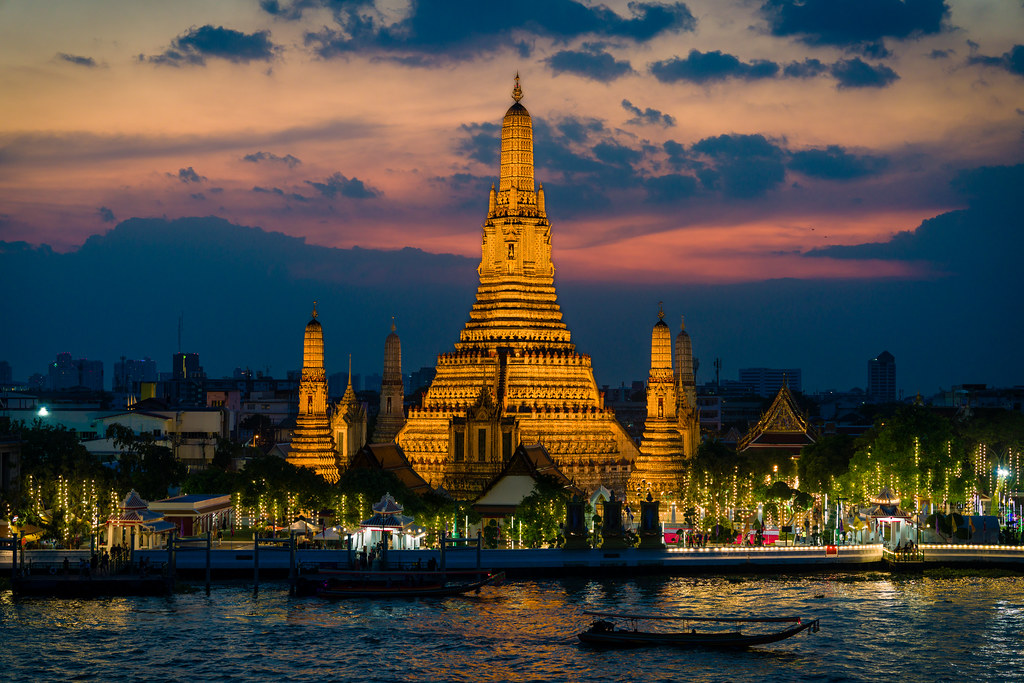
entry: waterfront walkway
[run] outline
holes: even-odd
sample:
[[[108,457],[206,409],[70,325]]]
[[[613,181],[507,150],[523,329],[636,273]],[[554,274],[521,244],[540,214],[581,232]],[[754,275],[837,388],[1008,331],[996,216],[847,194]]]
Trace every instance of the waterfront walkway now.
[[[482,550],[478,559],[476,550],[448,550],[445,559],[446,567],[454,570],[480,567],[505,571],[511,576],[633,574],[637,573],[700,574],[739,572],[759,573],[875,569],[884,569],[881,544],[864,545],[671,548],[660,550],[627,549],[608,551],[603,550],[519,549]],[[250,547],[214,548],[209,555],[213,578],[242,578],[252,575],[257,555],[260,571],[266,578],[286,576],[290,565],[289,552],[261,545],[258,555]],[[1024,571],[1024,546],[922,545],[925,566],[999,566]],[[344,550],[320,550],[300,549],[295,552],[298,567],[346,568],[354,554]],[[74,566],[80,557],[89,558],[88,550],[27,550],[24,561],[38,568],[60,565],[66,556]],[[440,566],[441,559],[439,550],[389,550],[387,558],[391,568],[425,567],[432,557]],[[180,576],[193,577],[206,572],[205,548],[177,552],[176,567]],[[136,561],[146,557],[152,567],[159,567],[169,560],[164,550],[140,550],[135,553]],[[0,576],[11,567],[10,551],[0,552]]]

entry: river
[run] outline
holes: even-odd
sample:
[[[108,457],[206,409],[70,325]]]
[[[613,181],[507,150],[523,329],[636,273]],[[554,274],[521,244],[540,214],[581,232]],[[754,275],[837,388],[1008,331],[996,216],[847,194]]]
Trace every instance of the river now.
[[[633,579],[558,579],[509,582],[474,596],[432,600],[333,601],[289,597],[285,584],[262,584],[257,595],[245,584],[216,584],[208,596],[202,589],[162,598],[111,598],[84,600],[13,598],[9,590],[0,592],[0,680],[39,681],[469,681],[963,681],[1024,681],[1024,576],[899,577],[874,572],[790,577],[640,577]],[[596,650],[578,645],[575,634],[590,623],[585,610],[702,614],[718,616],[807,616],[821,619],[821,630],[767,646],[736,652],[646,649],[628,651]]]

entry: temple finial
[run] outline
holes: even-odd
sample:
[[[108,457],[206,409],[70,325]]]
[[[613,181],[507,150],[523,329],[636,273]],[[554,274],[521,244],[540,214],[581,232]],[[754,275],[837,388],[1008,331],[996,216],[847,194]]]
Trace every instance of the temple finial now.
[[[392,317],[391,332],[395,332],[396,330],[395,318],[393,315]]]
[[[352,355],[350,352],[348,360],[348,390],[351,390],[352,386]]]
[[[313,305],[312,318],[315,319],[318,317],[317,308],[316,310],[317,303],[316,299],[315,301],[314,299]]]
[[[512,96],[514,100],[518,103],[523,97],[523,93],[519,82],[520,78],[517,70],[515,78],[515,83],[514,87],[512,91]]]
[[[659,321],[663,321],[665,315],[663,309],[663,302],[659,300]]]

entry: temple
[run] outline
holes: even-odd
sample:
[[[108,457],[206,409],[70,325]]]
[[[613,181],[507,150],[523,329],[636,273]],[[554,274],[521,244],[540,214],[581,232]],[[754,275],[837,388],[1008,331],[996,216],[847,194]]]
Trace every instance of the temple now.
[[[330,420],[331,430],[337,454],[337,461],[339,470],[343,471],[348,465],[357,451],[366,443],[367,435],[367,417],[366,410],[361,401],[356,397],[352,384],[352,367],[350,354],[349,360],[348,383],[344,394],[341,399],[334,404]]]
[[[304,331],[303,360],[299,390],[299,400],[297,424],[286,460],[293,464],[312,469],[332,483],[337,482],[340,477],[336,451],[327,414],[327,385],[324,363],[324,347],[322,326],[317,319],[316,302],[314,302],[312,316]]]
[[[385,341],[385,352],[380,404],[373,436],[373,443],[392,443],[405,423],[404,404],[404,389],[401,365],[401,345],[394,321],[392,321],[391,330]]]
[[[434,378],[419,407],[410,408],[406,424],[396,437],[417,472],[434,486],[441,486],[457,498],[473,499],[503,468],[519,444],[542,444],[560,470],[582,488],[594,489],[601,484],[625,492],[631,464],[639,452],[597,388],[589,356],[577,353],[557,302],[551,256],[551,227],[546,212],[543,186],[534,187],[532,120],[521,100],[523,95],[517,75],[512,95],[514,102],[502,120],[500,181],[490,189],[487,216],[482,228],[482,251],[476,300],[453,352],[439,355]]]
[[[629,499],[645,500],[649,494],[660,500],[681,499],[687,474],[687,461],[694,456],[699,439],[699,429],[695,403],[696,397],[690,339],[683,326],[675,341],[675,369],[673,369],[673,344],[669,327],[664,321],[664,313],[659,309],[659,319],[653,327],[651,341],[651,364],[647,387],[647,413],[639,455],[634,464],[630,479],[628,493]]]
[[[798,457],[802,448],[816,442],[816,431],[809,423],[797,404],[786,383],[783,383],[771,405],[759,420],[737,444],[737,453],[752,449],[770,449],[786,451],[794,458]]]

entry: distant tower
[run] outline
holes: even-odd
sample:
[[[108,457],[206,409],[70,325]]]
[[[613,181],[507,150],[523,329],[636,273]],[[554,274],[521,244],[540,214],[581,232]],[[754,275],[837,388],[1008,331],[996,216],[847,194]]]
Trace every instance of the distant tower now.
[[[867,392],[869,397],[876,403],[890,403],[895,402],[897,397],[896,386],[896,375],[895,358],[889,351],[884,351],[875,358],[868,361],[868,383]]]
[[[365,408],[356,396],[352,386],[351,355],[349,361],[348,385],[342,398],[334,405],[331,420],[331,429],[337,453],[337,462],[339,471],[344,471],[355,453],[366,444],[367,428],[367,417]]]
[[[644,500],[649,492],[657,499],[680,499],[686,471],[685,462],[692,451],[688,453],[680,427],[677,412],[680,402],[677,398],[677,391],[682,380],[683,372],[674,372],[672,363],[673,347],[671,332],[664,320],[664,312],[659,309],[659,320],[653,327],[651,339],[651,364],[647,387],[647,413],[639,455],[636,459],[630,476],[628,497]],[[692,382],[692,365],[688,376]]]
[[[392,321],[391,331],[386,339],[383,377],[380,398],[380,406],[373,437],[374,443],[391,443],[405,423],[404,404],[404,386],[401,365],[401,346],[394,321]]]
[[[327,385],[324,363],[324,347],[322,326],[317,319],[316,302],[314,302],[312,318],[306,326],[304,334],[303,357],[299,394],[297,425],[287,457],[287,462],[312,469],[332,483],[337,482],[339,478],[336,455],[327,414]]]
[[[675,340],[675,373],[676,381],[677,419],[684,444],[684,452],[690,457],[695,454],[700,441],[699,410],[697,403],[695,373],[691,339],[685,328],[685,321],[681,315],[681,326]]]

